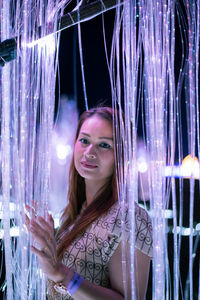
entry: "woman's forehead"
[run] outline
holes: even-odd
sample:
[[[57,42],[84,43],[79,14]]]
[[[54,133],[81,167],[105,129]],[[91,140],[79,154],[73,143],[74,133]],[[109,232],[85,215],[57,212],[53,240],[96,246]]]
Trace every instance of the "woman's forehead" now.
[[[82,125],[80,131],[80,133],[85,132],[85,133],[89,133],[89,132],[94,134],[96,133],[100,134],[104,134],[105,136],[105,133],[111,135],[112,137],[112,127],[111,123],[107,120],[97,115],[95,115],[85,120]]]

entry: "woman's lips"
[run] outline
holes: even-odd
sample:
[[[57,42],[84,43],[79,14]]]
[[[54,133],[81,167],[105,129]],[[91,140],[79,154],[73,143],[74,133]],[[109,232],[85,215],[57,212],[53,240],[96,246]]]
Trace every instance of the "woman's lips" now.
[[[85,168],[87,168],[92,169],[97,168],[97,165],[92,164],[84,162],[81,162],[81,165]]]

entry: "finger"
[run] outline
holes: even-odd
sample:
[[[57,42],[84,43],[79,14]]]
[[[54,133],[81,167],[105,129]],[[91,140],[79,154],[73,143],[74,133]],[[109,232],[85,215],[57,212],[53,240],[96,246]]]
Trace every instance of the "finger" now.
[[[43,252],[45,252],[45,254],[51,257],[54,257],[54,253],[55,251],[54,247],[51,246],[53,245],[47,245],[47,244],[46,240],[45,240],[37,235],[36,237],[33,233],[34,237],[34,245],[35,245],[37,246],[33,246],[32,244],[32,247],[38,251]],[[35,253],[37,254],[40,252]],[[35,243],[36,241],[36,244]]]
[[[36,241],[40,246],[42,248],[46,247],[50,250],[48,252],[52,254],[55,252],[56,247],[56,243],[55,239],[53,235],[51,235],[42,228],[37,222],[33,221],[32,220],[30,230]]]
[[[47,253],[43,251],[38,249],[32,245],[30,248],[30,250],[40,258],[44,258],[47,257]]]
[[[30,221],[29,217],[25,214],[25,224],[29,230],[30,225]]]
[[[34,200],[31,201],[32,206],[35,210],[36,212],[38,208],[38,202],[37,202]]]
[[[52,214],[49,213],[48,215],[48,219],[49,223],[51,226],[51,228],[52,226],[54,230],[54,220]]]
[[[25,208],[26,210],[29,214],[31,218],[35,218],[37,215],[37,213],[35,209],[30,206],[26,204],[25,203]]]
[[[43,218],[39,216],[37,219],[42,227],[44,227],[42,228],[50,234],[48,235],[54,235],[54,221],[50,220],[48,216],[48,220],[47,221]]]
[[[52,215],[48,213],[48,217],[47,221],[49,225],[51,231],[54,236],[55,231],[54,233],[54,231],[55,229],[53,216]]]
[[[24,222],[23,227],[26,233],[28,234],[30,230],[30,221],[29,217],[25,214],[24,213],[25,220],[25,224]]]
[[[45,241],[46,237],[49,237],[49,233],[48,230],[47,230],[40,224],[38,220],[31,220],[30,225],[31,232],[32,232],[36,235],[38,235],[38,237],[42,237]]]

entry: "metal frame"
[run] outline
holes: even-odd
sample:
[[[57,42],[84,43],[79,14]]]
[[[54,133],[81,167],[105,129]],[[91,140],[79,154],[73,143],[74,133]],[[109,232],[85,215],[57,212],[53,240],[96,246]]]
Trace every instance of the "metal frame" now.
[[[75,25],[79,23],[87,21],[105,12],[114,8],[115,8],[123,3],[123,1],[119,0],[97,0],[97,1],[90,3],[86,5],[81,5],[79,9],[75,10],[64,15],[58,20],[57,32],[58,32]],[[11,38],[0,43],[0,66],[4,66],[6,62],[8,62],[16,58],[17,40],[17,38]]]

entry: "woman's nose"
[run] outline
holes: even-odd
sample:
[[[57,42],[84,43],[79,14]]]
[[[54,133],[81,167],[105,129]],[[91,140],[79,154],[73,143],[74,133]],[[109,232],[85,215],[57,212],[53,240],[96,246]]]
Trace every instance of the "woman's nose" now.
[[[93,145],[90,145],[87,149],[85,153],[86,158],[93,159],[97,158],[96,157],[96,153]]]
[[[87,152],[85,156],[90,159],[95,159],[96,157],[96,155],[88,153]]]

